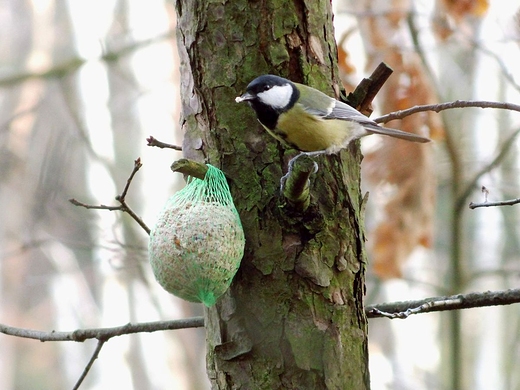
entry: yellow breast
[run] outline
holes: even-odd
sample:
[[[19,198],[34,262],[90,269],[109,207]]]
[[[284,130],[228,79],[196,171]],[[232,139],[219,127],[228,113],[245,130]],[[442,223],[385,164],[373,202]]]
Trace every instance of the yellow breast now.
[[[350,129],[354,123],[341,120],[333,120],[321,119],[314,116],[305,111],[301,106],[297,104],[291,110],[290,114],[284,113],[279,116],[276,131],[280,137],[300,150],[309,152],[325,150],[337,147],[340,148],[350,141]]]

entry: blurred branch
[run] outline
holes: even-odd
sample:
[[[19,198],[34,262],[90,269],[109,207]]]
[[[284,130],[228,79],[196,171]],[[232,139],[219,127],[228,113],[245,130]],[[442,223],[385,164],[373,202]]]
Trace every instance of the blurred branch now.
[[[408,29],[409,29],[415,51],[419,57],[421,62],[422,68],[425,72],[430,82],[430,87],[434,89],[438,97],[440,94],[438,90],[439,88],[438,86],[439,84],[437,80],[430,64],[427,60],[422,43],[419,40],[420,31],[416,24],[416,18],[418,14],[415,8],[415,4],[413,2],[410,4],[411,8],[411,12],[408,13],[406,18]]]
[[[148,144],[147,145],[149,146],[163,148],[168,148],[173,149],[178,151],[182,151],[182,147],[175,145],[162,142],[158,140],[152,136],[149,136],[147,139]]]
[[[503,109],[520,112],[520,105],[509,103],[485,101],[467,101],[457,100],[457,101],[435,104],[414,106],[408,109],[396,111],[379,117],[374,119],[375,122],[380,123],[386,123],[393,120],[402,119],[408,116],[421,112],[431,111],[438,112],[450,109],[475,107],[476,108],[488,108]]]
[[[27,72],[0,78],[0,87],[6,87],[18,84],[33,79],[59,78],[74,72],[89,61],[94,59],[75,57],[55,65],[53,67],[41,72]],[[170,39],[175,36],[175,30],[170,30],[165,33],[149,39],[133,43],[116,50],[107,51],[97,59],[106,62],[114,62],[125,56],[134,52],[139,49],[160,41]]]
[[[71,119],[75,125],[73,128],[77,133],[82,142],[85,144],[88,154],[96,161],[100,162],[111,174],[114,178],[114,165],[112,161],[106,157],[98,154],[93,145],[89,136],[89,132],[84,121],[80,117],[79,111],[75,105],[76,98],[75,97],[74,92],[67,83],[62,81],[63,82],[58,83],[63,98],[62,100],[66,108]]]
[[[516,198],[516,199],[507,200],[494,202],[487,202],[478,203],[470,202],[469,207],[471,209],[473,209],[485,207],[508,206],[516,205],[516,204],[520,203],[520,198]]]
[[[509,83],[516,91],[520,92],[520,85],[516,83],[514,77],[509,70],[507,66],[503,60],[501,56],[489,49],[488,49],[478,42],[474,41],[473,42],[474,47],[479,50],[483,53],[491,57],[495,60],[497,64],[500,68],[502,73],[505,78]]]
[[[421,300],[387,303],[369,306],[365,309],[368,318],[386,317],[393,319],[397,318],[404,319],[413,314],[424,313],[438,311],[448,311],[472,308],[493,306],[508,305],[516,303],[520,303],[520,289],[510,289],[503,291],[499,291],[462,294],[450,296],[442,297],[429,298]]]
[[[125,199],[131,183],[137,171],[143,166],[139,158],[134,161],[134,167],[132,172],[128,179],[121,195],[117,195],[115,199],[120,203],[120,206],[92,205],[90,205],[80,202],[75,199],[69,199],[69,202],[76,206],[83,207],[87,209],[93,209],[113,211],[120,211],[128,213],[146,232],[148,234],[150,234],[150,230],[146,224],[142,220],[127,204]]]
[[[41,106],[41,98],[38,102],[29,108],[13,113],[11,117],[4,121],[0,124],[0,133],[8,131],[11,124],[18,119],[31,114],[35,113]]]

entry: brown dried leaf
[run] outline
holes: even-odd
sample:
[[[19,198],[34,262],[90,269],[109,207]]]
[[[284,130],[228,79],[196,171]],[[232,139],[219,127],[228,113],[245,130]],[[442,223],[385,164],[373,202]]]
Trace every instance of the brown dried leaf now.
[[[441,0],[437,2],[432,21],[434,33],[439,40],[444,41],[451,36],[455,29],[461,29],[467,31],[467,35],[473,35],[472,31],[474,27],[473,19],[478,18],[483,18],[486,14],[489,8],[489,0]]]
[[[341,77],[344,78],[355,73],[355,67],[351,61],[350,62],[349,53],[342,47],[344,46],[339,46],[338,49],[338,63],[340,71]]]
[[[402,21],[407,17],[409,10],[409,0],[393,0],[391,5],[387,11],[386,16],[387,21],[393,29],[397,28]]]
[[[363,165],[365,178],[374,186],[382,185],[393,190],[381,206],[384,216],[373,232],[369,232],[369,240],[373,267],[376,274],[383,279],[400,277],[402,266],[413,250],[419,246],[430,247],[432,239],[435,192],[435,177],[433,169],[433,148],[429,145],[419,145],[386,137],[381,137],[381,147],[366,155]],[[394,51],[391,57],[394,62],[391,63],[395,71],[380,95],[384,100],[382,112],[390,112],[421,104],[430,104],[435,102],[434,95],[418,59],[413,57],[404,59]],[[411,116],[387,125],[406,131],[422,134],[424,129],[441,129],[440,121],[432,114],[425,114]]]
[[[353,90],[356,86],[348,81],[352,75],[356,73],[356,69],[350,58],[350,54],[345,47],[345,43],[347,39],[352,33],[354,30],[352,29],[345,32],[342,36],[338,42],[338,64],[340,77],[342,81],[343,87],[347,90]]]
[[[457,21],[469,16],[474,17],[483,17],[487,12],[489,8],[489,0],[442,0],[443,7],[447,13]]]

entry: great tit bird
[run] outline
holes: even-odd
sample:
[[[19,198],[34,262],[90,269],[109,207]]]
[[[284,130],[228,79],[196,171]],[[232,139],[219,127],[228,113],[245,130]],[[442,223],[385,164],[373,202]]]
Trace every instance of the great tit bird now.
[[[247,101],[256,113],[258,120],[270,135],[285,144],[311,155],[323,153],[331,154],[347,147],[351,141],[370,134],[381,134],[414,142],[429,143],[430,139],[411,133],[380,126],[350,106],[308,86],[292,82],[284,78],[273,75],[262,75],[255,79],[248,85],[245,93],[234,100],[238,103]]]

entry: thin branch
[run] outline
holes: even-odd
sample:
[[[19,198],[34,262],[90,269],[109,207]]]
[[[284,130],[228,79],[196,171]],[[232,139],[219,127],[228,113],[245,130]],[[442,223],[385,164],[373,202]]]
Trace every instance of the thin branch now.
[[[100,341],[99,339],[96,348],[93,353],[88,363],[82,373],[82,374],[76,383],[73,388],[73,390],[78,390],[81,385],[84,379],[85,379],[89,372],[94,362],[98,357],[101,350],[104,344],[107,340],[105,340],[101,339]]]
[[[163,148],[169,148],[178,151],[182,151],[182,147],[176,145],[165,143],[161,141],[158,140],[152,136],[149,136],[146,140],[148,141],[147,145],[149,146]]]
[[[369,306],[365,309],[368,318],[385,317],[393,319],[397,318],[402,319],[408,318],[410,315],[438,311],[447,311],[490,306],[508,305],[516,303],[520,303],[520,289],[508,289],[510,290],[476,293],[462,294],[450,296],[442,297],[429,298],[421,300],[387,303]]]
[[[450,296],[428,298],[420,300],[386,303],[367,306],[365,311],[368,318],[386,317],[391,318],[406,318],[412,314],[424,313],[438,311],[446,311],[520,303],[520,289],[508,289],[510,290],[476,293],[462,294]],[[106,341],[113,337],[138,333],[204,327],[204,317],[193,317],[188,319],[149,322],[133,324],[129,323],[123,326],[108,328],[79,329],[74,331],[66,332],[53,331],[47,332],[8,326],[0,323],[0,333],[13,336],[38,340],[43,342],[48,341],[71,341],[82,342],[88,339],[94,339]]]
[[[142,164],[139,157],[134,162],[134,167],[127,181],[122,193],[116,197],[116,201],[117,200],[123,203],[125,200],[128,190],[135,175],[139,170],[142,166]]]
[[[109,206],[101,204],[102,205],[92,205],[86,204],[77,200],[73,198],[68,200],[70,203],[76,206],[81,207],[88,209],[106,210],[111,211],[120,211],[122,210],[122,206]]]
[[[122,201],[121,204],[121,209],[124,213],[125,212],[131,216],[143,229],[148,235],[150,234],[151,230],[139,216],[125,203],[127,202]],[[117,196],[116,199],[117,201]]]
[[[509,206],[515,205],[519,203],[520,203],[520,198],[516,198],[516,199],[507,200],[494,202],[487,202],[478,203],[470,202],[469,207],[471,209],[486,207]]]
[[[194,317],[185,319],[166,321],[159,321],[139,323],[134,324],[130,323],[122,326],[106,328],[78,329],[73,331],[53,331],[47,332],[29,329],[13,327],[4,324],[0,324],[0,333],[18,337],[38,340],[43,342],[48,341],[71,341],[82,342],[89,339],[94,339],[108,341],[110,338],[123,335],[139,333],[150,333],[158,331],[203,327],[205,322],[203,317]]]
[[[488,108],[503,109],[520,112],[520,105],[509,103],[485,101],[466,101],[459,100],[455,101],[437,104],[423,105],[414,106],[408,109],[396,111],[374,119],[375,122],[380,123],[386,123],[393,120],[402,119],[406,117],[417,113],[429,111],[439,112],[450,109],[475,107],[476,108]]]
[[[144,222],[127,204],[125,199],[128,192],[130,186],[135,175],[143,165],[138,157],[134,162],[134,166],[133,170],[128,179],[122,193],[115,198],[120,204],[120,206],[93,205],[89,205],[74,199],[69,199],[69,202],[76,206],[83,207],[87,209],[93,209],[113,211],[120,211],[125,212],[131,216],[146,232],[148,234],[150,234],[150,229]]]
[[[491,108],[511,110],[520,112],[520,105],[510,103],[483,101],[463,101],[457,100],[457,101],[438,104],[416,106],[408,109],[393,112],[373,120],[379,123],[386,123],[392,120],[401,119],[416,113],[428,111],[438,112],[449,109],[474,107],[479,108]],[[499,164],[503,160],[514,143],[513,142],[520,132],[520,129],[514,132],[507,140],[502,143],[501,150],[493,160],[479,171],[474,176],[457,197],[456,208],[460,209],[473,190],[474,187],[479,179]]]

